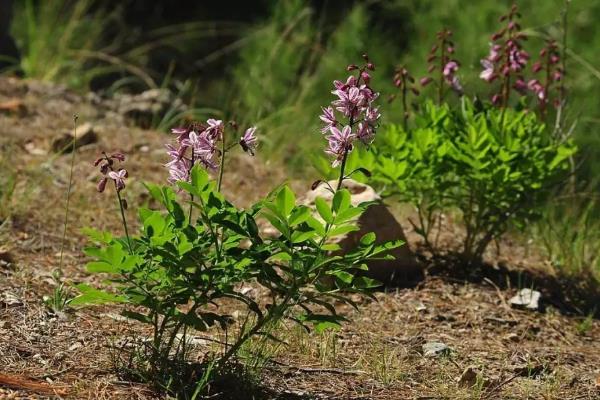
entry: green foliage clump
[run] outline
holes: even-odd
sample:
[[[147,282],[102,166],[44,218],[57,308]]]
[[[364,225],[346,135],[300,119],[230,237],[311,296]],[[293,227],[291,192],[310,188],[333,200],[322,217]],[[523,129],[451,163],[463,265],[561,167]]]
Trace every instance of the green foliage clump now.
[[[391,125],[382,134],[374,149],[373,181],[381,185],[385,196],[397,195],[399,199],[416,206],[419,218],[414,227],[431,249],[430,233],[443,210],[456,209],[461,213],[466,233],[461,252],[468,262],[480,261],[489,242],[505,233],[510,226],[521,227],[538,216],[543,201],[551,189],[561,182],[568,167],[568,159],[576,150],[570,142],[562,143],[554,140],[533,113],[498,108],[463,100],[460,110],[453,110],[446,104],[438,106],[428,102],[416,118],[412,129],[405,130],[397,125]]]
[[[259,336],[277,340],[273,329],[280,320],[292,320],[307,329],[311,326],[318,330],[337,327],[344,319],[333,306],[334,300],[357,306],[347,295],[352,292],[365,293],[375,284],[371,279],[354,276],[354,270],[365,269],[365,260],[381,257],[389,249],[399,246],[399,241],[376,246],[373,232],[364,236],[356,249],[343,255],[331,256],[328,252],[340,249],[331,239],[357,229],[355,221],[368,205],[352,206],[348,190],[337,190],[331,204],[317,198],[316,207],[318,216],[308,207],[296,204],[295,194],[285,185],[247,210],[237,208],[226,200],[204,170],[197,166],[192,169],[191,182],[178,182],[180,189],[189,196],[191,209],[197,216],[185,212],[177,194],[171,188],[147,185],[152,198],[161,204],[163,210],[140,209],[139,215],[142,226],[140,237],[116,238],[109,233],[90,230],[89,235],[96,244],[86,249],[86,254],[95,259],[87,265],[88,272],[108,274],[111,285],[102,291],[86,285],[78,285],[81,295],[70,301],[70,306],[106,303],[123,303],[128,306],[123,315],[151,326],[153,334],[141,352],[144,363],[137,370],[138,377],[146,381],[155,381],[160,388],[178,392],[173,380],[184,363],[188,349],[186,336],[191,330],[204,331],[212,328],[226,330],[232,318],[220,309],[223,300],[228,299],[238,302],[247,310],[240,315],[246,315],[238,334],[224,346],[222,353],[215,361],[217,369],[226,365],[249,339]],[[253,282],[262,286],[272,300],[266,305],[243,290],[242,284]],[[275,237],[262,237],[255,220],[260,217],[266,218],[279,233]]]

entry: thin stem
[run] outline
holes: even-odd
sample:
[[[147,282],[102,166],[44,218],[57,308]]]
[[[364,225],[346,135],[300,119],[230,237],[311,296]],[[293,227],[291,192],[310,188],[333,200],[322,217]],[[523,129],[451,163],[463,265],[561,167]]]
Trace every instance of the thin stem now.
[[[438,89],[438,105],[442,104],[443,97],[444,79],[444,72],[445,50],[445,40],[442,38],[440,42],[440,48],[441,52],[440,61],[440,79]]]
[[[127,240],[129,251],[131,255],[133,251],[127,224],[124,212],[123,202],[119,190],[117,190],[117,185],[115,180],[115,188],[119,204],[120,211],[124,228]]]
[[[403,127],[406,132],[407,128],[408,120],[408,116],[407,101],[406,103],[407,97],[407,85],[406,81],[403,81],[402,94],[402,98],[403,114]]]
[[[217,185],[217,191],[220,192],[221,190],[222,181],[224,170],[225,157],[227,150],[225,147],[225,139],[224,134],[223,132],[223,137],[221,141],[221,155],[219,169],[219,173]]]
[[[339,191],[342,186],[343,181],[344,177],[345,168],[348,155],[348,149],[345,149],[344,155],[342,161],[340,170],[340,174],[337,185],[336,190],[336,192]]]
[[[190,204],[189,209],[188,224],[191,225],[192,221],[192,216],[193,206],[194,196],[191,192],[190,195]],[[190,173],[189,173],[191,176],[191,169],[193,168],[195,160],[195,155],[193,147],[192,146],[191,155],[191,162]]]
[[[59,275],[62,276],[63,259],[64,253],[66,235],[68,223],[69,210],[70,204],[70,197],[72,186],[75,155],[77,134],[76,133],[78,116],[74,114],[73,120],[74,126],[74,130],[72,142],[71,155],[70,171],[69,178],[69,184],[68,184],[66,201],[64,222],[63,229],[63,233],[61,243],[60,257],[58,271]]]
[[[566,100],[566,93],[565,82],[566,70],[567,48],[567,39],[568,17],[568,7],[571,0],[566,0],[564,3],[564,8],[562,14],[562,46],[561,79],[559,94],[559,106],[564,107]]]

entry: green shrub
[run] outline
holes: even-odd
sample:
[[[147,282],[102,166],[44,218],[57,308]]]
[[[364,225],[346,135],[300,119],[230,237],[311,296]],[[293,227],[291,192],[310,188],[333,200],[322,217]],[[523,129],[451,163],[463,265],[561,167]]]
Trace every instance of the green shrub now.
[[[492,107],[463,99],[461,110],[451,110],[448,105],[426,104],[421,114],[416,117],[415,127],[406,131],[398,125],[389,126],[374,148],[375,160],[372,179],[381,185],[385,196],[396,195],[399,199],[416,207],[419,219],[415,224],[416,231],[424,238],[426,244],[431,248],[430,234],[442,211],[455,208],[460,211],[466,234],[460,253],[469,262],[480,261],[489,242],[503,234],[511,226],[522,227],[538,215],[539,207],[550,189],[560,182],[568,165],[568,158],[576,151],[572,143],[556,143],[533,113]]]

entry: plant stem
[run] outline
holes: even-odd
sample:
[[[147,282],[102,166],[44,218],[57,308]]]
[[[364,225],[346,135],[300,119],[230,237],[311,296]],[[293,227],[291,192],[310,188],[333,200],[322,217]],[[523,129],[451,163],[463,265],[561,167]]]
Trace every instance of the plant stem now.
[[[188,224],[191,225],[192,219],[192,215],[194,196],[191,192],[190,195],[190,204],[189,209]],[[191,169],[193,168],[195,160],[195,155],[193,147],[192,146],[191,155],[191,164],[190,171],[189,175],[191,175]]]
[[[76,142],[77,137],[76,133],[78,116],[74,114],[73,121],[74,125],[74,129],[71,152],[71,158],[69,178],[69,182],[67,190],[67,195],[66,200],[64,221],[63,232],[61,243],[60,257],[58,270],[59,276],[62,276],[63,259],[64,253],[66,235],[68,223],[71,190],[72,186],[73,176],[74,162],[75,158]]]
[[[440,48],[441,52],[440,61],[440,77],[438,89],[438,105],[442,105],[443,96],[444,78],[444,74],[445,44],[445,40],[442,38],[440,42]]]
[[[124,228],[127,240],[129,251],[131,255],[133,251],[131,244],[130,236],[128,230],[128,228],[124,212],[124,209],[122,199],[120,193],[120,191],[116,189],[116,181],[115,184],[115,188],[119,204],[120,211]]]
[[[343,181],[344,177],[345,168],[348,155],[348,149],[346,149],[343,157],[340,170],[340,174],[336,189],[336,192],[339,191],[342,186]]]
[[[222,181],[224,170],[225,157],[227,150],[225,147],[225,139],[224,134],[223,132],[223,137],[221,141],[221,155],[219,169],[219,173],[217,185],[217,191],[220,192],[221,190]]]
[[[407,130],[408,118],[408,112],[406,100],[407,96],[407,83],[403,80],[402,95],[403,116],[403,127],[405,131]]]

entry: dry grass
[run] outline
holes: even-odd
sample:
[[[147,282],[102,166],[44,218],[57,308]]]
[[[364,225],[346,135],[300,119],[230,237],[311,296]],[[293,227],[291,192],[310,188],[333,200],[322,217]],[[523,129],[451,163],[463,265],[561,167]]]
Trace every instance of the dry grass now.
[[[288,345],[253,341],[244,351],[248,355],[259,350],[265,358],[252,377],[262,398],[391,399],[598,399],[600,394],[596,381],[600,373],[600,324],[594,319],[581,329],[583,317],[564,316],[550,305],[544,314],[520,311],[504,307],[505,302],[516,290],[515,286],[498,289],[490,285],[430,276],[417,287],[376,294],[377,301],[362,300],[359,313],[339,304],[335,306],[351,320],[339,331],[309,334],[294,326],[280,325],[275,331]],[[74,311],[58,316],[46,310],[41,298],[52,291],[51,271],[57,267],[65,186],[68,179],[69,156],[31,155],[31,149],[47,150],[52,139],[71,129],[73,113],[77,113],[81,121],[91,121],[99,130],[100,142],[81,148],[77,153],[71,216],[65,262],[65,277],[74,282],[98,283],[84,272],[81,248],[86,244],[80,229],[86,226],[119,231],[120,227],[115,202],[94,192],[96,177],[91,163],[100,150],[121,150],[128,154],[127,166],[132,176],[126,194],[131,209],[148,201],[141,184],[144,180],[159,182],[166,176],[162,168],[164,135],[127,126],[124,121],[77,96],[53,87],[0,78],[0,102],[15,96],[23,101],[28,115],[0,114],[0,149],[10,152],[21,183],[14,196],[19,206],[1,232],[2,248],[9,251],[15,263],[0,269],[0,398],[49,398],[48,390],[56,391],[57,397],[84,399],[145,399],[162,398],[144,385],[123,381],[114,373],[115,344],[120,345],[128,338],[148,336],[146,328],[118,317],[119,308],[101,307]],[[231,167],[225,191],[241,206],[257,199],[284,178],[277,170],[240,156]],[[540,262],[514,243],[504,243],[507,261],[526,266]],[[453,349],[447,357],[425,358],[421,346],[428,341],[442,341]],[[472,385],[459,385],[458,379],[469,365],[480,371]],[[196,348],[199,360],[208,351],[219,349],[209,340]],[[134,214],[129,212],[130,223],[135,227]],[[211,331],[212,339],[222,339]],[[8,296],[17,300],[11,305]],[[17,381],[10,385],[7,377]]]

